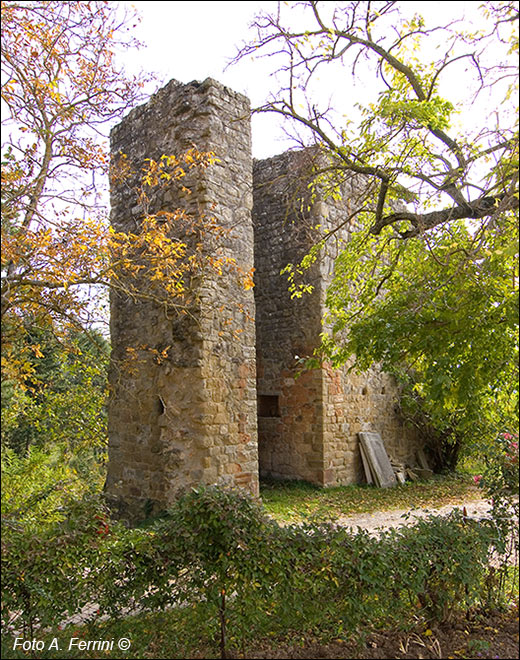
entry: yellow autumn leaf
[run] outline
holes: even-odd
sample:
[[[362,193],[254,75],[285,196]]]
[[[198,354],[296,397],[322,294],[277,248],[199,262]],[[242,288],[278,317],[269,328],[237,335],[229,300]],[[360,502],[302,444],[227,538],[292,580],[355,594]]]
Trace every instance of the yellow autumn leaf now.
[[[43,358],[44,356],[40,349],[40,344],[36,344],[31,347],[35,357],[39,358]]]

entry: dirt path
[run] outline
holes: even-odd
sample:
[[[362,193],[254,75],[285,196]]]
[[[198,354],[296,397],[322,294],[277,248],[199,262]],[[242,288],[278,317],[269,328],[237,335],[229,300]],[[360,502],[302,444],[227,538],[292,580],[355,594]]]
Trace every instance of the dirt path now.
[[[340,516],[336,521],[341,525],[351,529],[354,531],[359,528],[373,532],[380,528],[387,529],[412,524],[414,519],[424,518],[430,515],[446,515],[455,509],[461,510],[465,508],[468,517],[479,519],[488,515],[491,507],[489,501],[485,500],[473,500],[453,505],[448,505],[438,508],[402,509],[369,513],[363,513],[350,516]],[[409,516],[408,520],[404,516]]]

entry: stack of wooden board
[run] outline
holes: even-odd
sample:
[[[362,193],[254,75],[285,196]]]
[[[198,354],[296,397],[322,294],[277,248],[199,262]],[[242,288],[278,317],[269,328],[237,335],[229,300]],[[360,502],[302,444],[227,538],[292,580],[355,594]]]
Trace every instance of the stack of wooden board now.
[[[362,460],[368,484],[374,483],[380,487],[389,487],[397,484],[397,480],[389,458],[379,433],[373,432],[359,432],[360,446]]]
[[[382,487],[388,487],[400,483],[404,483],[407,478],[413,481],[432,478],[433,473],[428,464],[426,456],[422,448],[417,449],[417,458],[418,466],[411,467],[402,463],[390,460],[380,436],[377,432],[359,432],[360,450],[367,483]]]

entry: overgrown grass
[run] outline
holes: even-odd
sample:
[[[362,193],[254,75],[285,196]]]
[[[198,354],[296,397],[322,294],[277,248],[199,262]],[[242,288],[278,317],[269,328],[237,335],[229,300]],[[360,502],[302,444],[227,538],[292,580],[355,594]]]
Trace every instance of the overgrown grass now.
[[[358,485],[323,488],[301,481],[266,481],[261,484],[261,497],[267,513],[279,522],[300,522],[308,518],[327,519],[360,513],[442,506],[482,498],[482,492],[477,489],[470,475],[455,474],[457,475],[436,475],[428,481],[408,482],[389,488],[380,488]]]

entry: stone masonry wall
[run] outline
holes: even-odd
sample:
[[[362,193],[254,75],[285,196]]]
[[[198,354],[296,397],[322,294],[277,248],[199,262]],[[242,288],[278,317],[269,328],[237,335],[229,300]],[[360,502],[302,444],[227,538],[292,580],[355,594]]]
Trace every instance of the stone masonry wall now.
[[[335,257],[351,234],[347,223],[333,236],[305,276],[314,291],[291,299],[286,276],[279,273],[289,263],[298,264],[323,232],[339,226],[364,184],[358,177],[344,184],[342,200],[311,196],[307,183],[315,149],[288,153],[252,164],[248,100],[211,79],[184,85],[172,80],[145,104],[133,110],[111,133],[113,155],[126,154],[136,173],[133,179],[111,186],[112,223],[116,231],[139,231],[144,212],[134,193],[145,159],[183,153],[191,147],[214,152],[220,161],[204,170],[193,170],[182,182],[192,190],[191,196],[172,186],[158,194],[150,211],[185,209],[190,213],[211,216],[227,231],[220,239],[220,249],[245,273],[255,266],[255,290],[244,288],[234,268],[224,267],[221,276],[211,269],[193,281],[194,297],[188,315],[177,314],[173,306],[130,296],[121,291],[111,294],[112,355],[110,376],[109,427],[109,458],[106,497],[124,518],[137,520],[169,505],[187,487],[208,483],[244,487],[257,495],[259,475],[304,480],[325,486],[363,481],[357,432],[379,431],[392,458],[413,462],[416,440],[395,415],[396,386],[390,377],[375,368],[361,375],[327,366],[307,371],[302,366],[318,345],[325,311],[325,293],[332,276]],[[215,246],[205,238],[204,250],[212,254]],[[142,281],[144,293],[151,282]]]
[[[289,263],[298,263],[307,252],[315,235],[310,228],[314,219],[301,199],[307,194],[306,183],[299,174],[308,167],[306,152],[288,152],[279,156],[254,163],[254,197],[253,218],[255,230],[255,282],[257,341],[257,379],[259,414],[259,460],[261,476],[304,479],[316,483],[323,483],[324,458],[323,433],[323,385],[321,372],[316,370],[299,375],[304,357],[312,355],[321,327],[320,288],[319,272],[315,269],[308,275],[315,288],[313,292],[301,298],[291,298],[288,288],[287,277],[279,272]]]
[[[225,269],[222,275],[209,272],[197,283],[196,302],[188,315],[180,316],[160,305],[112,293],[111,304],[112,365],[110,377],[111,393],[109,404],[109,461],[106,491],[108,499],[128,518],[139,518],[168,505],[186,488],[202,483],[217,483],[244,487],[258,494],[257,428],[254,305],[253,291],[244,289],[233,270]],[[214,215],[219,225],[230,231],[221,244],[225,256],[233,258],[245,273],[253,266],[252,193],[252,166],[248,99],[209,79],[201,83],[180,84],[173,80],[145,104],[133,110],[111,133],[112,154],[125,153],[138,172],[147,158],[159,159],[161,155],[180,154],[195,145],[200,151],[214,151],[220,162],[185,179],[193,194],[184,196],[172,187],[159,197],[152,211],[185,207],[191,212]],[[143,215],[130,182],[112,188],[112,224],[117,231],[137,231]],[[139,347],[137,363],[128,365],[128,349]],[[166,350],[166,359],[157,359],[157,353]]]
[[[349,364],[337,370],[325,365],[322,371],[323,379],[323,405],[324,481],[326,485],[346,484],[362,482],[365,478],[360,455],[358,433],[362,431],[375,431],[380,434],[390,459],[414,465],[418,439],[416,432],[405,425],[396,412],[398,389],[393,377],[374,367],[362,373],[348,370]],[[330,196],[325,199],[318,199],[313,206],[315,224],[320,225],[320,231],[325,233],[340,226],[359,203],[365,184],[363,177],[353,175],[341,185],[341,198],[336,200]],[[321,313],[326,315],[325,292],[333,276],[335,258],[350,239],[352,226],[348,223],[327,242],[320,259]]]
[[[313,293],[292,300],[287,290],[287,278],[279,273],[289,263],[297,264],[323,234],[343,223],[352,201],[359,197],[362,180],[353,178],[342,186],[342,200],[325,199],[320,195],[311,200],[307,185],[315,152],[309,150],[301,152],[290,152],[254,164],[254,204],[257,334],[257,382],[259,401],[259,454],[260,474],[280,478],[299,478],[323,485],[356,483],[364,479],[357,435],[359,431],[379,431],[391,458],[413,462],[417,440],[412,431],[404,427],[394,410],[397,396],[396,384],[390,376],[374,368],[363,374],[348,373],[347,368],[333,369],[328,366],[310,371],[301,372],[301,359],[310,356],[318,345],[325,311],[325,293],[333,273],[334,259],[351,236],[348,223],[328,241],[317,262],[304,276],[314,287]]]

